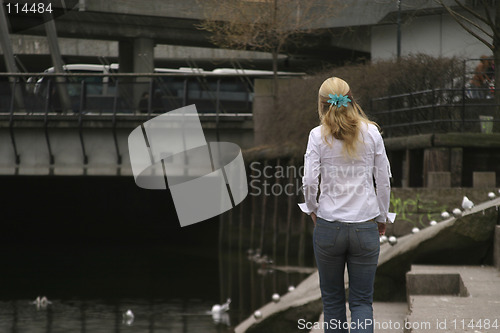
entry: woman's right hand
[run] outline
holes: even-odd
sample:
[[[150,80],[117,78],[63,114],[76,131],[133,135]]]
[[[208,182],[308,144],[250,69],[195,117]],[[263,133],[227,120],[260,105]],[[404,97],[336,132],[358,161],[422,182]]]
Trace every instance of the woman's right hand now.
[[[313,221],[315,227],[316,224],[317,216],[315,213],[311,213],[310,215]]]
[[[378,226],[379,234],[380,236],[385,235],[386,227],[386,223],[381,223],[377,222]]]

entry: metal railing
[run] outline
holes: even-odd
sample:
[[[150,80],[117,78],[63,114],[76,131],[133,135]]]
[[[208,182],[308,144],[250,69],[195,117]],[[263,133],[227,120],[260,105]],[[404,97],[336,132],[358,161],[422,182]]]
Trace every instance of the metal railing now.
[[[31,74],[8,74],[0,75],[0,113],[23,112],[27,114],[56,113],[65,115],[81,113],[104,114],[125,114],[148,115],[166,112],[185,105],[196,104],[199,112],[207,114],[250,114],[253,97],[253,86],[241,79],[241,75],[207,75],[163,73],[141,74],[91,73],[39,74]],[[22,96],[22,102],[9,103],[16,96]],[[69,101],[64,102],[63,94],[69,95]]]
[[[385,137],[452,132],[492,132],[496,123],[500,121],[499,105],[494,103],[494,74],[490,68],[484,72],[476,72],[476,64],[482,60],[494,60],[490,58],[476,58],[463,60],[462,76],[452,79],[447,88],[423,90],[375,98],[370,100],[370,114],[383,128]],[[487,75],[490,79],[489,83],[484,83],[482,87],[474,86],[471,82],[475,74]]]
[[[452,132],[477,132],[490,133],[499,121],[498,116],[499,105],[495,104],[494,99],[476,99],[468,98],[469,90],[464,87],[459,89],[435,89],[377,98],[372,99],[370,103],[370,115],[382,126],[385,137],[391,137],[424,134],[430,134]],[[483,92],[482,88],[468,88]]]
[[[204,75],[201,80],[198,74],[156,73],[149,74],[105,73],[82,73],[44,74],[34,73],[28,74],[6,73],[0,75],[0,120],[8,124],[16,164],[20,164],[20,157],[17,147],[15,132],[16,122],[28,120],[38,122],[44,129],[51,165],[55,163],[49,133],[49,124],[56,122],[73,122],[78,130],[84,162],[87,165],[88,159],[83,135],[84,121],[105,121],[111,124],[118,165],[122,163],[122,155],[119,148],[117,133],[117,122],[122,121],[136,121],[141,123],[157,115],[188,105],[195,104],[201,118],[214,121],[217,138],[219,134],[220,119],[244,119],[252,117],[253,87],[241,78],[242,74]]]

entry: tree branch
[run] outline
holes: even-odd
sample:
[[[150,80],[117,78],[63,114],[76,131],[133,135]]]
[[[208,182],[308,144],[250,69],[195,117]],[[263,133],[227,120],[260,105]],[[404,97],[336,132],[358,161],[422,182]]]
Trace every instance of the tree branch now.
[[[478,39],[486,45],[491,48],[490,45],[492,45],[491,43],[487,42],[484,38],[480,37],[477,33],[473,32],[470,28],[466,26],[463,22],[464,21],[471,25],[483,33],[487,36],[493,39],[493,34],[487,31],[482,27],[478,24],[469,19],[447,6],[441,1],[440,2],[441,4],[455,20],[456,22],[462,26],[465,30]]]
[[[489,42],[470,29],[469,27],[465,25],[459,17],[458,18],[456,12],[452,11],[449,11],[450,14],[460,26],[470,34],[484,44],[493,51],[494,50],[494,46]]]
[[[460,7],[478,19],[491,27],[492,27],[485,17],[484,17],[469,7],[466,6],[458,0],[455,0],[455,3],[457,3],[459,7]],[[442,1],[440,1],[442,5],[444,5]]]
[[[494,33],[495,38],[499,39],[500,37],[500,33],[498,28],[495,23],[494,23],[490,12],[489,12],[486,0],[481,0],[482,3],[485,10],[485,17],[487,21],[487,23],[492,29],[493,35]]]

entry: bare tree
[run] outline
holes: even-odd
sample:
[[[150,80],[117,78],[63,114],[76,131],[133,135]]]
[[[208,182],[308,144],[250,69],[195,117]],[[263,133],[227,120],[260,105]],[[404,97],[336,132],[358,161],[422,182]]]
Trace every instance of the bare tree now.
[[[339,0],[199,0],[205,14],[205,19],[199,27],[212,33],[211,41],[216,45],[226,48],[259,50],[272,53],[272,63],[275,80],[274,87],[274,96],[276,96],[277,86],[278,56],[284,51],[285,47],[299,41],[305,34],[309,34],[319,27],[324,20],[330,18],[344,6],[339,4]]]
[[[475,2],[481,5],[483,12],[479,12],[474,8],[463,3],[459,0],[454,0],[456,4],[453,8],[445,4],[442,0],[437,0],[448,12],[462,28],[492,50],[495,66],[495,101],[497,105],[500,104],[500,87],[498,83],[500,78],[500,1],[479,0]]]

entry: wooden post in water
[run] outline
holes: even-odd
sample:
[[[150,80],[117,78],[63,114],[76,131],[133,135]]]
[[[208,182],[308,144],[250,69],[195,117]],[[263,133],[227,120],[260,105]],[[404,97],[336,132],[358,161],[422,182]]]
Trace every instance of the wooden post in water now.
[[[278,201],[280,197],[279,195],[274,194],[272,189],[270,193],[274,196],[273,209],[273,238],[272,259],[276,261],[277,255],[277,246],[278,226],[278,206],[279,202]],[[279,188],[280,183],[280,179],[274,173],[276,187]],[[280,159],[278,158],[276,162],[276,168],[277,170],[280,166]],[[274,292],[276,292],[276,287],[274,284]]]
[[[227,274],[227,291],[226,296],[221,299],[221,304],[229,297],[231,296],[232,284],[232,260],[231,256],[232,252],[232,230],[233,216],[234,216],[233,212],[234,208],[227,212],[228,215],[227,220],[228,228],[227,226],[228,248],[227,254],[223,257],[228,261]]]
[[[238,274],[239,308],[240,310],[238,320],[240,322],[243,320],[242,315],[245,311],[243,296],[243,286],[244,282],[243,277],[243,260],[245,260],[243,254],[243,225],[244,227],[243,220],[243,214],[245,203],[245,199],[239,206],[239,219],[238,242]]]
[[[305,243],[306,225],[306,214],[301,214],[300,225],[300,236],[299,240],[298,259],[298,266],[304,266],[305,260],[304,262],[305,250]]]
[[[288,194],[287,203],[287,216],[285,236],[285,249],[284,253],[285,261],[285,266],[289,266],[289,251],[290,235],[291,231],[290,230],[292,217],[293,201],[293,196]],[[289,173],[288,178],[288,184],[292,184],[293,189],[293,182],[294,178],[292,173]],[[294,160],[293,158],[289,160],[288,165],[294,167]],[[286,283],[288,287],[290,284],[289,278],[289,274],[286,274]]]
[[[218,247],[219,269],[219,285],[220,299],[218,300],[222,301],[223,299],[224,274],[223,269],[223,259],[222,255],[223,251],[223,227],[225,214],[221,214],[220,216],[219,214],[219,228]]]
[[[260,246],[260,250],[262,254],[264,250],[264,237],[265,229],[266,211],[267,195],[266,197],[265,192],[261,193],[262,197],[261,214],[261,225]],[[263,171],[262,174],[262,178],[263,180],[262,185],[266,181],[265,176]],[[267,159],[264,163],[263,169],[264,171],[267,165]]]
[[[256,209],[256,195],[252,195],[252,193],[249,194],[252,196],[251,201],[251,217],[250,236],[250,240],[249,249],[254,249],[254,233],[255,229]],[[252,168],[252,173],[251,180],[249,181],[253,181],[255,178],[255,172]]]

